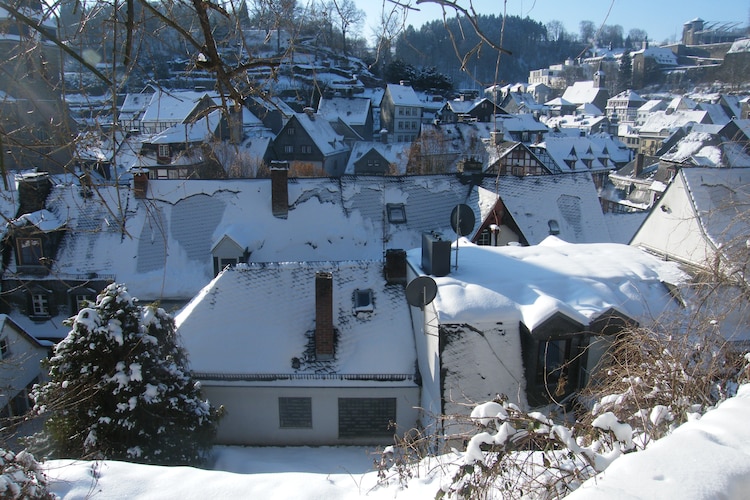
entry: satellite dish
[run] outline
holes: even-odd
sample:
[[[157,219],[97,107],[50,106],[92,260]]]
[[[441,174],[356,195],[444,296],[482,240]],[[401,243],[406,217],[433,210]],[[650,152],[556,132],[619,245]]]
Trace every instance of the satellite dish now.
[[[453,210],[451,214],[451,225],[454,231],[459,237],[468,235],[473,231],[476,219],[473,211],[467,204],[458,204]]]
[[[435,280],[428,276],[420,276],[411,281],[407,286],[405,290],[407,301],[411,306],[422,308],[430,303],[435,299],[437,292],[437,286]]]

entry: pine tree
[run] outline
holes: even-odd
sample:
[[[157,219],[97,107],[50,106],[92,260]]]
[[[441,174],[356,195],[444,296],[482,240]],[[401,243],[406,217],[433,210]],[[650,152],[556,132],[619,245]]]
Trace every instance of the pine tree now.
[[[622,92],[632,87],[632,58],[629,50],[625,50],[620,59],[617,78],[617,86],[616,93]]]
[[[52,456],[75,458],[103,458],[162,464],[197,464],[204,459],[212,443],[219,413],[200,397],[200,387],[192,380],[187,368],[187,355],[179,345],[172,317],[156,305],[140,306],[122,284],[111,284],[97,297],[95,306],[85,308],[67,322],[72,328],[66,338],[57,345],[49,362],[49,382],[36,387],[32,394],[37,412],[48,415],[41,441],[47,441]]]

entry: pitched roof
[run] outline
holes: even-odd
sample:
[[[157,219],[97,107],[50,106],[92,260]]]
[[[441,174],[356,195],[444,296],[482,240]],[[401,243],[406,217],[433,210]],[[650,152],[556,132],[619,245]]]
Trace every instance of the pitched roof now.
[[[179,122],[183,122],[195,108],[199,101],[204,98],[211,98],[207,92],[198,92],[194,91],[178,90],[166,92],[159,90],[152,95],[149,104],[140,120],[143,122],[171,122],[175,121]]]
[[[517,225],[530,245],[539,244],[550,235],[549,221],[553,220],[557,222],[559,229],[559,238],[571,243],[610,242],[609,235],[599,202],[597,191],[590,174],[585,172],[570,174],[519,177],[513,176],[500,176],[496,186],[488,185],[478,189],[483,196],[494,194],[499,195],[506,209]]]
[[[318,114],[330,122],[334,121],[340,118],[349,125],[358,126],[365,125],[371,108],[371,101],[367,98],[354,98],[335,97],[331,98],[321,98],[318,107]]]
[[[392,84],[387,84],[387,93],[390,94],[391,98],[395,105],[400,106],[422,107],[423,103],[419,99],[416,93],[411,86]]]
[[[249,249],[251,262],[316,261],[357,259],[381,260],[387,248],[411,248],[421,245],[421,232],[433,230],[452,234],[449,214],[458,203],[466,203],[474,208],[478,221],[481,217],[476,187],[464,183],[454,175],[439,176],[314,178],[290,180],[288,186],[289,210],[287,219],[274,218],[271,208],[271,183],[269,179],[246,179],[211,181],[149,181],[148,199],[136,199],[128,187],[100,186],[91,198],[81,198],[79,185],[57,184],[47,199],[47,210],[67,228],[54,260],[53,271],[56,278],[95,275],[108,276],[127,284],[132,294],[144,300],[166,299],[186,300],[194,296],[214,276],[211,248],[228,232],[242,248]],[[385,215],[387,203],[404,203],[407,222],[390,223]],[[15,262],[12,258],[8,268],[15,273]]]
[[[225,270],[203,289],[175,318],[184,345],[190,354],[191,367],[194,372],[221,374],[301,374],[313,378],[321,372],[337,374],[372,374],[413,375],[416,353],[411,330],[411,319],[402,286],[386,285],[381,261],[341,261],[343,262],[277,263],[242,265]],[[324,366],[305,360],[310,341],[309,334],[315,327],[315,273],[319,271],[331,272],[333,277],[333,323],[338,333],[335,361]],[[356,311],[352,300],[356,289],[372,291],[373,311]],[[302,361],[299,369],[292,369],[292,360],[296,357]],[[221,318],[222,328],[215,328],[217,318]],[[373,355],[384,351],[386,345],[388,356]],[[294,383],[310,384],[310,380],[301,380]],[[342,381],[332,381],[340,386]]]
[[[355,163],[370,151],[374,150],[390,163],[395,165],[399,174],[405,174],[411,143],[389,143],[358,141],[353,144],[351,153],[346,168],[346,174],[355,174]]]
[[[315,114],[299,113],[295,113],[294,116],[298,122],[305,130],[324,156],[327,156],[350,150],[344,141],[344,137],[336,133],[330,123],[321,117],[315,118]]]

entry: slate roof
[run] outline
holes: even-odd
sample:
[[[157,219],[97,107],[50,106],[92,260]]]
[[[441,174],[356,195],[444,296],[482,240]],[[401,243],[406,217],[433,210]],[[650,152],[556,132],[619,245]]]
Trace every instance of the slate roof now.
[[[299,123],[309,135],[324,156],[328,156],[350,150],[344,141],[344,137],[336,133],[329,122],[322,117],[317,117],[313,114],[311,116],[306,113],[295,113],[294,115]]]
[[[371,105],[370,99],[366,98],[352,98],[335,97],[331,98],[321,98],[318,108],[318,114],[330,122],[335,120],[340,117],[347,125],[360,126],[365,125]]]
[[[485,183],[479,190],[482,196],[498,194],[519,228],[530,245],[538,244],[550,235],[549,220],[557,221],[559,228],[558,238],[570,243],[590,243],[611,241],[593,180],[588,172],[579,173],[520,177],[512,176],[498,177],[496,186]]]
[[[387,91],[390,95],[392,100],[396,106],[401,106],[422,107],[423,103],[419,99],[416,93],[411,86],[392,84],[387,84]]]
[[[197,373],[242,375],[273,374],[289,374],[306,375],[313,379],[320,375],[349,374],[408,375],[402,382],[413,386],[416,352],[411,332],[411,320],[403,286],[385,284],[381,261],[343,261],[336,262],[250,264],[227,269],[203,289],[175,318],[184,345],[191,354],[191,369]],[[319,271],[331,272],[333,279],[333,322],[338,334],[335,361],[323,363],[309,359],[310,336],[315,327],[315,274]],[[371,312],[355,312],[353,298],[356,289],[372,289],[373,308]],[[373,356],[372,352],[381,352],[383,344],[388,346],[389,356]],[[293,369],[291,362],[296,356],[301,362],[299,369]],[[222,318],[222,328],[214,328],[218,317]],[[294,382],[304,385],[312,382],[302,379]],[[331,380],[335,385],[342,385],[342,380]]]
[[[355,174],[355,163],[367,153],[373,149],[376,151],[391,164],[395,164],[399,173],[405,174],[411,143],[389,143],[358,141],[353,144],[351,153],[346,168],[346,174]]]
[[[679,170],[689,190],[689,199],[693,204],[695,213],[706,237],[715,248],[721,248],[728,252],[738,248],[746,255],[747,234],[750,234],[750,221],[748,221],[746,207],[750,206],[750,168],[715,169],[707,168],[688,168]]]
[[[211,247],[226,234],[231,234],[236,243],[251,252],[250,262],[272,262],[337,261],[353,259],[382,260],[387,248],[406,249],[421,246],[421,232],[434,230],[454,236],[450,227],[450,213],[457,204],[466,203],[474,209],[477,221],[482,219],[477,189],[454,175],[441,176],[310,178],[289,181],[289,213],[287,219],[274,218],[271,209],[271,183],[269,179],[248,179],[209,181],[149,181],[148,199],[136,199],[128,187],[100,186],[92,197],[82,197],[80,185],[61,184],[54,187],[47,201],[47,209],[59,223],[72,230],[65,233],[55,258],[49,280],[95,274],[109,276],[127,285],[131,293],[142,300],[189,300],[214,277]],[[385,208],[387,203],[404,203],[407,222],[389,223]],[[8,269],[11,273],[17,271],[12,257]]]
[[[167,92],[163,91],[158,91],[152,95],[151,100],[142,117],[140,122],[183,122],[201,99],[205,97],[210,97],[207,92],[201,92],[180,90]]]

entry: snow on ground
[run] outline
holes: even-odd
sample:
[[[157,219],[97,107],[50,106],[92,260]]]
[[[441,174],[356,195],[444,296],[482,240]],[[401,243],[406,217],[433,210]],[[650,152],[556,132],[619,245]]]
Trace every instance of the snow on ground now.
[[[104,498],[109,500],[132,499],[264,498],[305,500],[366,498],[411,500],[431,498],[456,469],[452,467],[442,467],[437,463],[423,464],[405,489],[394,478],[388,487],[378,486],[378,476],[372,461],[380,456],[372,449],[357,447],[309,447],[265,448],[215,447],[214,471],[185,467],[157,467],[110,461],[96,462],[53,460],[45,464],[52,491],[63,499]],[[604,498],[618,500],[677,498],[695,500],[721,498],[730,500],[746,498],[750,487],[750,426],[746,425],[750,414],[750,384],[741,386],[737,396],[726,401],[699,420],[685,424],[668,437],[655,442],[644,451],[626,455],[616,460],[605,472],[590,480],[569,497],[575,500]]]

